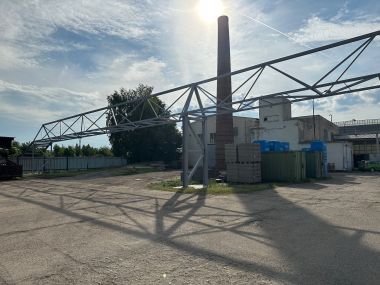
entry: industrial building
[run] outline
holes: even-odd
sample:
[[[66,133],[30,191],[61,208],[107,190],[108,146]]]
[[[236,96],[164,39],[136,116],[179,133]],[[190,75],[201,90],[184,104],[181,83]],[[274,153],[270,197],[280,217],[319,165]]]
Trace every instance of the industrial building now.
[[[285,98],[274,98],[272,99],[260,100],[259,121],[259,127],[252,130],[252,140],[279,140],[289,142],[291,150],[300,150],[302,144],[315,140],[321,140],[326,142],[330,142],[333,140],[333,136],[339,133],[339,128],[333,123],[319,115],[312,116],[292,117],[291,108],[291,102]]]
[[[356,168],[361,160],[380,161],[380,145],[379,141],[380,127],[380,119],[370,119],[368,120],[354,120],[335,123],[339,126],[339,134],[334,136],[334,141],[349,141],[353,146],[353,154],[354,164]]]
[[[233,122],[234,144],[247,143],[258,140],[275,140],[289,142],[290,150],[301,150],[308,147],[310,142],[314,140],[320,140],[326,142],[328,157],[328,161],[331,170],[352,170],[353,166],[353,147],[352,142],[343,140],[339,141],[334,141],[334,137],[339,134],[339,127],[335,124],[320,115],[310,116],[292,117],[291,106],[291,102],[285,98],[272,98],[270,99],[260,100],[259,118],[243,117],[233,116]],[[216,116],[207,118],[207,128],[206,135],[208,146],[208,163],[211,168],[215,166],[215,146]],[[189,138],[190,151],[189,160],[190,166],[194,165],[199,154],[200,150],[195,138],[190,133]],[[200,122],[194,122],[191,126],[200,137],[202,128]]]

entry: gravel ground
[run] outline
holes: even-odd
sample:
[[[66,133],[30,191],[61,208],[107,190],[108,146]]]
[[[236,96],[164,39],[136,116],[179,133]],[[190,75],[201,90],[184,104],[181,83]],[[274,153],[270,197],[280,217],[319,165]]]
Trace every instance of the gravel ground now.
[[[79,177],[46,180],[32,179],[0,182],[0,284],[379,284],[380,276],[380,178],[379,174],[365,173],[335,174],[333,179],[314,183],[292,185],[250,194],[219,196],[188,195],[148,190],[146,185],[150,182],[168,178],[179,173],[159,172],[139,175],[110,177],[92,174]]]

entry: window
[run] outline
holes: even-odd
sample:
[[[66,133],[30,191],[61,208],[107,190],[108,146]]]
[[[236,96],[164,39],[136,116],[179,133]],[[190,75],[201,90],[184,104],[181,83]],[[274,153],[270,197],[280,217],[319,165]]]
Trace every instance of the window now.
[[[214,144],[215,142],[215,133],[210,133],[210,144]]]

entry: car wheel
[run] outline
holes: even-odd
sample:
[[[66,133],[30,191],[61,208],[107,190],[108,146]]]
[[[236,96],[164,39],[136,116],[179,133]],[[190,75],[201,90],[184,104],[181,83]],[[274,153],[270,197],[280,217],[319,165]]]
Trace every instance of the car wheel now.
[[[371,168],[371,172],[374,172],[376,170],[373,168]]]

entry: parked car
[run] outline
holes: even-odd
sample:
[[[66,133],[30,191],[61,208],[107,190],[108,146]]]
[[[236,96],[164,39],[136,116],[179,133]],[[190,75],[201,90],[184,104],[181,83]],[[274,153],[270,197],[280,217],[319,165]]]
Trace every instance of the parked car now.
[[[364,161],[364,160],[359,163],[359,169],[363,171],[372,171],[372,172],[376,171],[380,171],[380,161]]]

